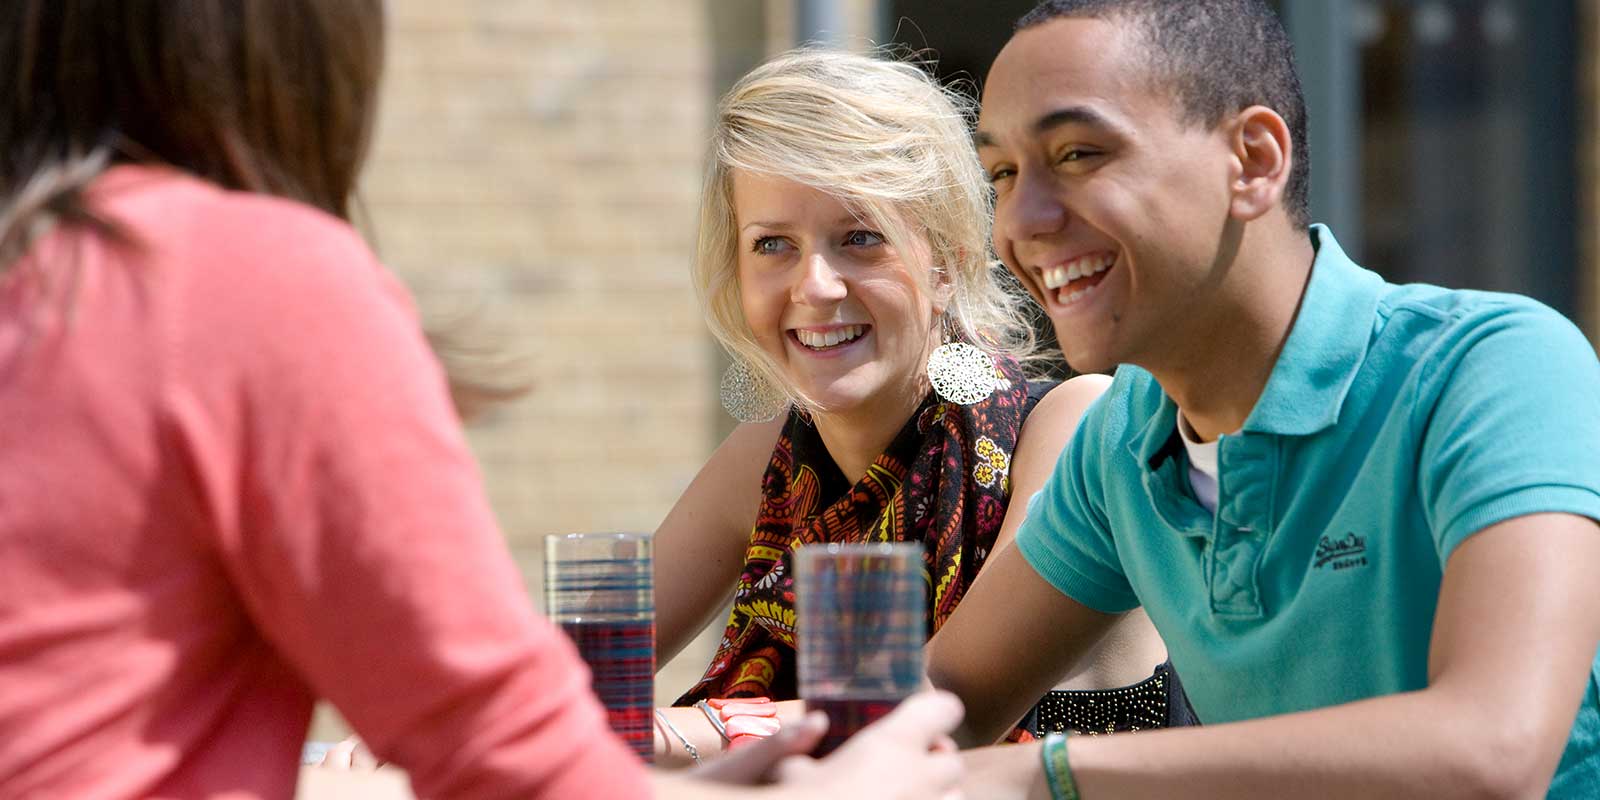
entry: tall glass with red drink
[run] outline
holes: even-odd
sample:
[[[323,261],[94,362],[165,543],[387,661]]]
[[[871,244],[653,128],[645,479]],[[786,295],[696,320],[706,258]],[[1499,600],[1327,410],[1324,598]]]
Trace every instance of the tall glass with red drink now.
[[[653,760],[654,629],[653,566],[650,535],[635,533],[549,535],[546,539],[544,592],[546,612],[572,640],[592,673],[593,688],[605,707],[611,727],[643,760]]]

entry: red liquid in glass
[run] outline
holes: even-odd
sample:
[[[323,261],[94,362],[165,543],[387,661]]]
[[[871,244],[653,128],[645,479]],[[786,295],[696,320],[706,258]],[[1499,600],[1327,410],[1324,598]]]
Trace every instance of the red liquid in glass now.
[[[892,711],[898,704],[899,700],[828,698],[806,698],[805,704],[808,711],[822,710],[828,715],[828,729],[822,740],[811,754],[820,757],[830,753],[858,731]]]
[[[561,627],[572,640],[591,671],[593,689],[606,709],[611,728],[644,760],[653,762],[654,627],[652,621],[604,622],[562,622]]]

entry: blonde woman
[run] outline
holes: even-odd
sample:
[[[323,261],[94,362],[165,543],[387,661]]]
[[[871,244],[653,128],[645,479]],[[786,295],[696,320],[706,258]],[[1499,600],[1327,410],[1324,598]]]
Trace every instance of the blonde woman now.
[[[923,543],[931,591],[929,634],[941,627],[990,553],[1008,545],[1024,514],[1024,499],[1040,488],[1085,409],[1109,383],[1098,375],[1054,383],[1029,380],[1022,366],[1036,356],[1023,293],[1011,290],[989,256],[989,189],[970,142],[971,107],[960,95],[938,85],[914,64],[808,48],[780,55],[740,80],[719,105],[705,180],[695,277],[712,331],[734,358],[723,402],[747,423],[738,426],[705,465],[657,531],[657,644],[660,663],[671,658],[734,597],[725,633],[703,677],[680,698],[679,706],[714,698],[796,698],[791,553],[799,543],[911,541]],[[1100,731],[1185,722],[1188,705],[1164,664],[1166,651],[1142,612],[1133,612],[1065,676],[1062,688],[1024,721],[1024,728]],[[665,710],[668,731],[657,740],[665,761],[688,740],[701,752],[721,739],[700,709],[678,708]],[[1116,689],[1136,703],[1084,693]]]

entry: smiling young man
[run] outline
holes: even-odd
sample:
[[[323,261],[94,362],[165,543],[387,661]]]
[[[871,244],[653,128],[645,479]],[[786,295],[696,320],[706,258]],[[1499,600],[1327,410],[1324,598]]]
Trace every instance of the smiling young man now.
[[[1120,613],[1142,604],[1157,626],[1205,727],[977,750],[968,760],[980,796],[1133,797],[1600,797],[1600,661],[1600,524],[1600,364],[1586,339],[1559,314],[1519,296],[1389,284],[1349,260],[1326,227],[1308,224],[1305,113],[1288,41],[1275,15],[1258,0],[1054,0],[1025,16],[987,78],[975,143],[996,190],[995,249],[1051,317],[1068,362],[1083,372],[1118,368],[1114,385],[1088,413],[1017,536],[1017,546],[998,552],[930,647],[930,677],[967,701],[966,745],[992,742]]]

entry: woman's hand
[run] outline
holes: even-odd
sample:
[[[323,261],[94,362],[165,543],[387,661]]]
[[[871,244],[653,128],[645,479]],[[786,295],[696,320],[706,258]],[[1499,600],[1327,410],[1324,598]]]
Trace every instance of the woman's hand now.
[[[838,800],[852,798],[893,800],[938,797],[948,800],[961,797],[958,786],[962,773],[962,764],[950,734],[965,715],[960,700],[947,692],[928,692],[910,697],[882,720],[862,730],[831,755],[821,760],[798,756],[787,758],[777,766],[778,783],[799,790],[803,795]]]
[[[326,751],[321,760],[312,766],[320,768],[349,771],[368,771],[376,769],[384,764],[364,743],[359,737],[353,735],[336,743]]]
[[[770,738],[732,752],[703,767],[689,771],[659,785],[661,798],[721,797],[714,788],[776,783],[771,789],[756,796],[774,798],[825,798],[831,800],[888,800],[936,797],[959,798],[958,784],[962,775],[961,761],[949,735],[964,715],[959,700],[945,692],[924,692],[907,699],[883,719],[860,732],[828,757],[818,760],[806,755],[819,743],[828,726],[824,715],[816,711],[786,726]],[[748,798],[748,791],[736,795]]]
[[[812,712],[785,725],[771,737],[727,753],[701,767],[658,777],[661,798],[721,798],[720,789],[767,785],[754,796],[774,800],[821,798],[828,800],[915,800],[932,797],[959,799],[958,785],[962,775],[962,764],[949,734],[960,722],[964,713],[959,700],[947,692],[923,691],[907,699],[883,719],[862,730],[825,759],[814,759],[809,755],[825,734],[828,722],[822,712]],[[354,735],[335,744],[315,768],[345,771],[371,771],[383,763]],[[749,800],[749,789],[725,795]]]

